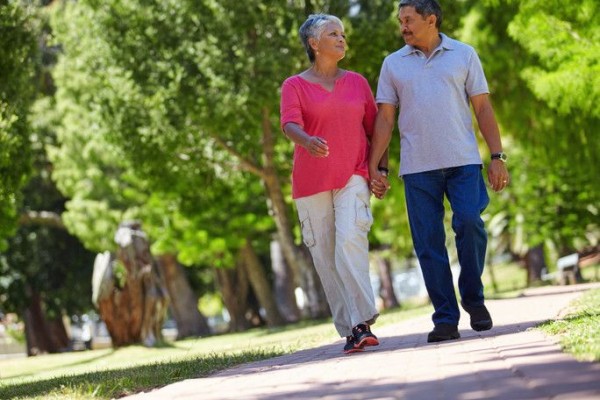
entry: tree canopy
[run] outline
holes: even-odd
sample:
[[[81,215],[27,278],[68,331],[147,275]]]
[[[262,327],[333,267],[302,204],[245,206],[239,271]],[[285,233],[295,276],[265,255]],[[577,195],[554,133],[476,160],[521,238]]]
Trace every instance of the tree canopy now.
[[[36,39],[38,34],[36,20],[33,9],[20,6],[17,2],[3,1],[0,5],[0,77],[0,146],[0,250],[6,248],[5,238],[13,234],[16,227],[18,202],[21,197],[20,190],[25,184],[31,169],[31,151],[29,139],[30,131],[28,117],[31,105],[34,100],[36,82],[35,77],[38,54]]]

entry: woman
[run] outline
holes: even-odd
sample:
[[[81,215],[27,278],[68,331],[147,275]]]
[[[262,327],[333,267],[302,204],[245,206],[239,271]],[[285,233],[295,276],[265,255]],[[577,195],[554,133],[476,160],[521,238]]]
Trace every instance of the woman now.
[[[311,64],[310,68],[285,80],[282,86],[281,103],[281,126],[284,132],[295,144],[292,180],[292,195],[297,207],[304,242],[310,250],[316,268],[324,288],[336,328],[341,337],[346,337],[345,353],[361,352],[365,346],[379,345],[377,337],[369,329],[378,316],[369,276],[368,243],[367,235],[373,221],[370,209],[370,194],[368,184],[368,140],[372,133],[377,109],[367,80],[359,74],[339,68],[338,63],[345,56],[346,42],[342,20],[333,15],[317,14],[308,17],[299,30],[300,36]]]

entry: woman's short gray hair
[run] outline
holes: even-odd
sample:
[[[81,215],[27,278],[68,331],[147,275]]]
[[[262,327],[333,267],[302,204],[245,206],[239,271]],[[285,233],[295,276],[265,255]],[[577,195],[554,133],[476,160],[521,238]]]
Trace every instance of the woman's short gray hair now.
[[[299,29],[299,36],[304,46],[310,62],[314,63],[315,59],[315,55],[314,51],[311,47],[309,41],[310,38],[314,38],[318,40],[323,32],[327,23],[333,22],[340,25],[343,31],[344,27],[342,22],[338,17],[327,14],[311,14]]]

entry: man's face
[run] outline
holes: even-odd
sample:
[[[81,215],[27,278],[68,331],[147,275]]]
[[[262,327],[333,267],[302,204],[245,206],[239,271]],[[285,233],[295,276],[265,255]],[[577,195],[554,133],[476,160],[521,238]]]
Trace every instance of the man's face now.
[[[404,6],[399,9],[398,18],[403,38],[406,44],[416,47],[418,47],[429,44],[431,37],[437,35],[437,30],[435,27],[435,16],[431,15],[427,17],[424,17],[417,13],[413,6]]]

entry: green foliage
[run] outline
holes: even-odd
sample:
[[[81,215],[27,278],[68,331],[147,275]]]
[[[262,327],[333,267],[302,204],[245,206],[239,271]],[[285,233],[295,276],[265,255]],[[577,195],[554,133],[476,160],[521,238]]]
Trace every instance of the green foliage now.
[[[499,195],[493,195],[489,210],[492,221],[501,216],[505,219],[505,232],[494,235],[510,235],[511,251],[523,256],[530,247],[545,243],[554,248],[561,255],[598,243],[600,233],[598,223],[598,205],[600,201],[599,178],[591,166],[597,165],[600,142],[594,139],[597,132],[598,118],[580,99],[587,96],[594,98],[598,85],[591,84],[585,91],[574,90],[568,93],[559,87],[550,86],[546,88],[571,105],[571,111],[560,110],[554,97],[545,96],[535,88],[547,76],[568,71],[579,77],[580,72],[587,76],[589,67],[597,63],[598,51],[591,51],[579,62],[577,48],[597,36],[597,24],[590,13],[591,2],[586,2],[582,9],[566,3],[533,1],[475,1],[464,16],[459,38],[473,45],[479,52],[490,86],[493,102],[503,133],[505,149],[510,156],[508,165],[512,178],[509,188]],[[569,41],[564,33],[565,24],[557,22],[557,16],[566,21],[574,34]],[[562,82],[570,86],[570,79]],[[508,242],[504,238],[497,243]],[[574,39],[579,34],[582,40]]]
[[[541,164],[526,156],[525,152],[517,147],[513,147],[510,167],[512,176],[510,188],[499,195],[501,197],[490,207],[492,213],[503,213],[506,220],[510,222],[507,227],[512,239],[511,250],[517,254],[524,254],[532,247],[538,244],[545,243],[554,248],[560,256],[599,242],[600,238],[598,191],[594,184],[568,165],[565,160],[556,160],[553,165]]]
[[[592,361],[596,362],[600,361],[600,290],[598,289],[587,292],[571,306],[571,312],[563,319],[549,322],[541,325],[541,329],[547,333],[554,335],[559,336],[561,345],[563,349],[581,361]]]
[[[115,279],[115,280],[117,287],[122,289],[125,285],[127,281],[127,277],[128,273],[126,266],[119,260],[115,260],[113,266],[113,272]]]
[[[530,53],[539,59],[541,65],[529,66],[522,71],[523,78],[535,95],[561,114],[582,113],[591,117],[600,118],[600,110],[597,105],[600,100],[600,4],[594,0],[585,0],[578,3],[576,7],[557,1],[530,0],[521,2],[519,12],[509,26],[509,34]]]
[[[231,70],[248,68],[241,60],[240,50],[230,49],[220,36],[226,28],[231,36],[226,39],[240,47],[242,32],[233,32],[228,12],[213,2],[160,2],[140,4],[136,1],[99,3],[92,1],[66,4],[54,14],[55,39],[65,49],[53,74],[57,82],[56,105],[60,146],[52,149],[51,156],[55,164],[54,176],[62,190],[71,197],[64,216],[65,224],[93,249],[100,250],[112,247],[111,238],[119,221],[128,218],[140,219],[151,236],[155,253],[176,252],[185,264],[232,265],[233,255],[246,234],[272,231],[273,225],[266,211],[266,202],[260,180],[240,171],[240,164],[215,144],[208,133],[216,132],[252,160],[260,151],[260,107],[250,117],[247,104],[261,99],[263,86],[257,84],[255,93],[244,96],[243,79],[230,74]],[[270,11],[260,6],[246,17],[263,18]],[[245,29],[264,28],[251,18],[256,27],[238,26]],[[264,72],[257,72],[264,82]]]
[[[20,190],[25,183],[31,168],[29,135],[27,115],[35,92],[34,79],[36,60],[38,56],[36,43],[37,27],[31,9],[21,6],[19,2],[10,1],[0,4],[0,77],[0,146],[0,250],[6,247],[5,238],[15,232],[16,210],[20,196]]]
[[[244,236],[262,237],[265,243],[274,229],[260,177],[247,166],[261,167],[263,129],[278,131],[279,88],[283,79],[309,66],[296,31],[308,13],[324,11],[343,17],[349,39],[349,51],[341,66],[363,73],[374,87],[383,57],[403,45],[398,35],[397,2],[371,1],[256,2],[249,4],[233,1],[70,1],[56,8],[53,22],[55,41],[64,50],[54,74],[57,84],[55,108],[59,143],[51,152],[59,188],[70,197],[64,223],[92,249],[103,250],[113,246],[112,237],[120,220],[134,218],[142,220],[153,241],[153,250],[159,253],[175,251],[186,264],[232,266],[234,254]],[[556,2],[498,0],[470,1],[444,3],[443,32],[473,45],[478,50],[491,86],[493,100],[509,152],[513,183],[504,194],[492,197],[489,217],[506,237],[498,243],[511,243],[518,254],[546,239],[560,249],[582,248],[597,239],[598,176],[590,166],[598,164],[599,142],[593,138],[599,117],[595,115],[597,67],[597,4],[585,0],[579,8]],[[412,249],[404,205],[402,182],[392,179],[393,188],[384,202],[374,201],[375,226],[371,235],[374,247],[391,244],[391,255],[409,256]],[[276,140],[276,166],[282,180],[290,174],[292,145],[288,140]],[[396,134],[390,152],[390,169],[397,171],[399,145]],[[556,23],[560,34],[546,34]],[[559,81],[552,76],[570,76]]]
[[[8,240],[8,250],[0,255],[0,296],[3,310],[20,313],[30,305],[32,293],[39,294],[44,302],[45,312],[48,317],[55,318],[65,312],[69,315],[86,311],[91,308],[91,280],[93,260],[93,254],[83,250],[79,241],[62,229],[43,227],[20,227],[15,235]]]

